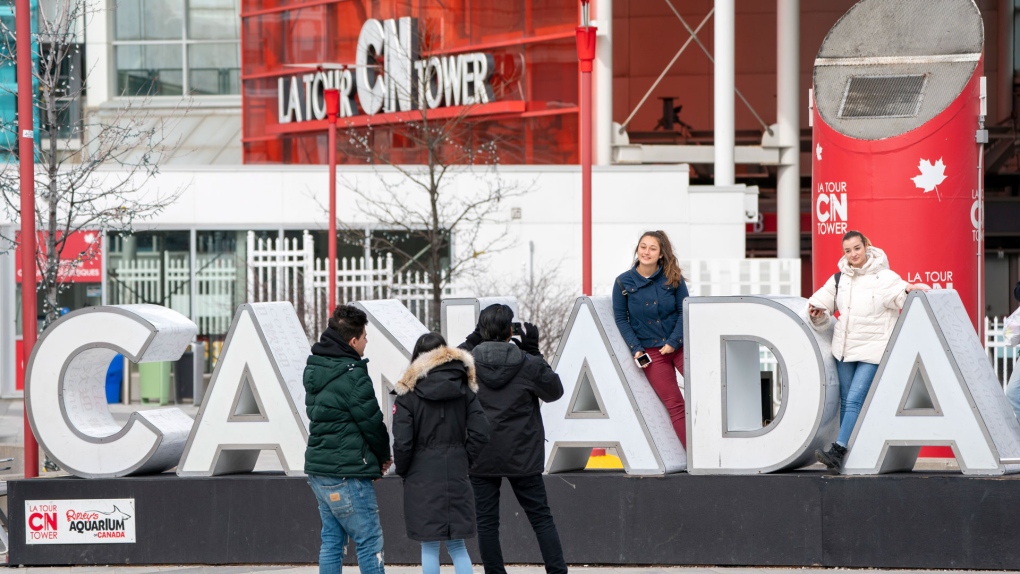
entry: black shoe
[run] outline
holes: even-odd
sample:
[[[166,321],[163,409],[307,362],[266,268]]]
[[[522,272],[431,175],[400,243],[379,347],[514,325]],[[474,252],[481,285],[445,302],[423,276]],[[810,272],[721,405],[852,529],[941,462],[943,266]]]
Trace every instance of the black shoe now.
[[[839,472],[842,467],[844,457],[846,453],[846,448],[834,443],[828,451],[816,450],[815,455],[816,460],[826,466],[830,471]]]

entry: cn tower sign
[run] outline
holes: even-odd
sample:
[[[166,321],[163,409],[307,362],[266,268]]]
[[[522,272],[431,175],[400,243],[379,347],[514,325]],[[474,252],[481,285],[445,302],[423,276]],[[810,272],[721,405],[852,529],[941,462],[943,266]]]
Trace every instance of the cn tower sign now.
[[[278,78],[278,119],[281,124],[326,119],[324,89],[337,89],[340,93],[339,117],[351,117],[361,114],[372,115],[488,103],[494,98],[490,82],[495,64],[491,55],[477,52],[419,58],[419,31],[416,17],[384,20],[368,19],[360,31],[356,51],[356,61],[353,67]]]

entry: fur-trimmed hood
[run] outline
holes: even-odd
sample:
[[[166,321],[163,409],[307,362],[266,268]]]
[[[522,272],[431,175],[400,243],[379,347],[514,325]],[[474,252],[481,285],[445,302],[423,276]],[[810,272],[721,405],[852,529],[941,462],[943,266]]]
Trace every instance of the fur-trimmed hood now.
[[[413,362],[394,386],[397,395],[404,395],[415,390],[419,383],[428,378],[431,373],[436,379],[448,371],[460,370],[466,373],[468,387],[474,392],[478,391],[476,379],[474,358],[471,354],[457,348],[443,346],[421,355]],[[442,379],[450,379],[448,375]],[[418,394],[423,394],[420,388]]]

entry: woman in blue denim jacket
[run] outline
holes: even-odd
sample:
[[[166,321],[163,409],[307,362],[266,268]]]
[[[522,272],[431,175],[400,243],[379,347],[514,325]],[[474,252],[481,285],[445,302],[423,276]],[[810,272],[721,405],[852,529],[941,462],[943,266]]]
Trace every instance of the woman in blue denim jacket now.
[[[679,388],[676,372],[683,374],[684,362],[683,351],[683,301],[688,295],[688,290],[668,237],[663,231],[648,231],[642,235],[635,251],[635,259],[632,267],[617,278],[613,290],[613,305],[616,324],[635,359],[646,353],[652,361],[642,367],[650,384],[668,411],[674,429],[682,445],[686,448],[685,402]]]

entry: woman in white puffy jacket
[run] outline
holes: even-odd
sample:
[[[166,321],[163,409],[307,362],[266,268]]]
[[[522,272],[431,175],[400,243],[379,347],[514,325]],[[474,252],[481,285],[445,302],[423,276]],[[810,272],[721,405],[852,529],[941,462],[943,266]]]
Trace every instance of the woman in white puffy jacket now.
[[[913,289],[928,290],[927,285],[911,285],[890,269],[887,257],[883,251],[871,245],[869,240],[858,231],[850,231],[843,236],[844,255],[838,263],[840,272],[831,277],[808,301],[812,325],[818,330],[825,330],[830,324],[832,315],[839,311],[832,342],[832,352],[837,362],[837,369],[840,385],[840,428],[838,438],[828,451],[816,450],[816,459],[831,470],[838,472],[842,466],[847,444],[855,426],[863,402],[867,395],[907,295]]]

